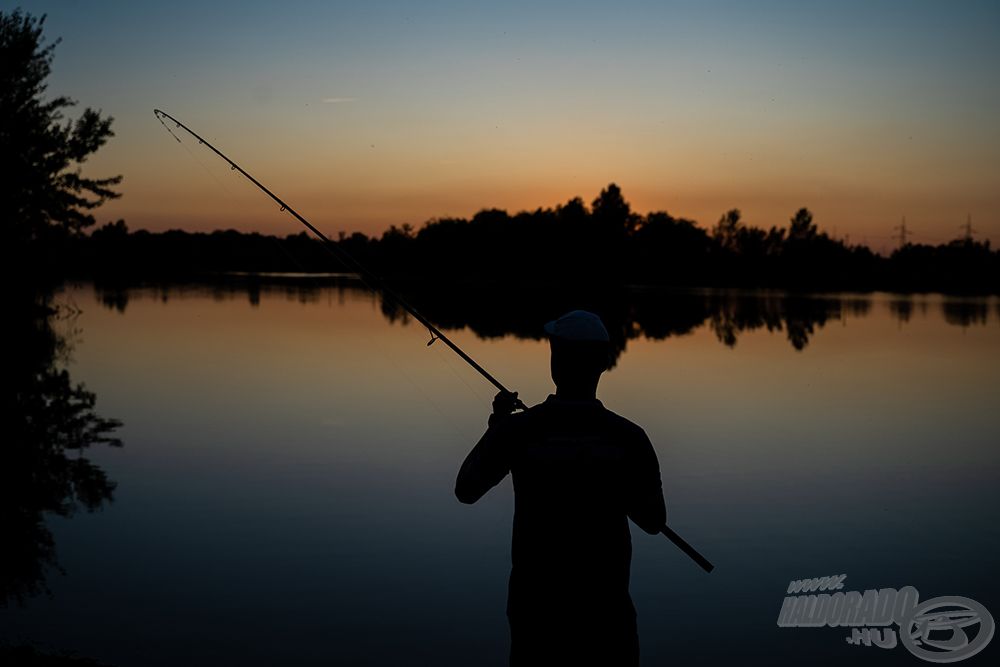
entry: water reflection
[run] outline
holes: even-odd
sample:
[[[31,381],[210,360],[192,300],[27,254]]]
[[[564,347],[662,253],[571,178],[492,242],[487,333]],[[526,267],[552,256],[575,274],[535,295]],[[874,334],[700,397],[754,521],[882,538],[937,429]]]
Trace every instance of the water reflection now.
[[[0,618],[0,638],[23,637],[69,646],[112,664],[414,664],[495,666],[506,664],[506,592],[512,499],[509,490],[491,494],[474,516],[459,507],[452,494],[457,466],[484,429],[493,391],[441,345],[424,348],[420,326],[354,283],[245,282],[233,284],[70,288],[64,297],[81,303],[86,340],[77,342],[71,373],[101,395],[100,405],[128,422],[128,451],[92,448],[89,455],[120,483],[110,512],[49,523],[69,577],[50,577],[54,600],[39,599]],[[966,594],[995,611],[1000,597],[991,574],[998,546],[998,492],[997,342],[995,301],[987,300],[987,328],[976,318],[946,322],[941,296],[825,295],[818,298],[750,292],[627,290],[581,295],[553,288],[526,298],[523,289],[464,290],[428,284],[405,293],[437,322],[453,330],[456,342],[530,402],[552,390],[539,326],[553,311],[580,303],[600,307],[625,353],[602,384],[602,401],[647,429],[661,460],[672,523],[719,566],[705,578],[665,541],[634,533],[633,587],[647,664],[789,664],[801,658],[891,664],[913,659],[906,652],[862,655],[835,630],[783,631],[774,624],[789,579],[845,571],[856,587],[914,584],[925,595]],[[892,303],[911,302],[905,325]]]
[[[616,360],[625,350],[629,341],[638,339],[661,340],[669,337],[686,335],[704,326],[710,329],[721,344],[734,348],[743,334],[763,329],[773,333],[783,332],[793,349],[801,352],[827,323],[870,316],[875,297],[861,294],[808,295],[763,291],[690,290],[684,291],[636,288],[611,288],[583,293],[552,285],[513,289],[501,286],[471,286],[420,283],[404,285],[399,291],[443,331],[467,328],[483,339],[513,336],[520,339],[539,340],[544,336],[540,325],[569,310],[581,307],[598,313],[609,326]],[[339,275],[314,277],[234,276],[209,284],[174,284],[143,288],[97,285],[98,300],[107,307],[124,313],[130,299],[139,294],[156,294],[165,304],[170,298],[209,293],[217,301],[245,297],[253,307],[259,306],[262,294],[281,297],[303,304],[318,303],[324,290],[334,290],[342,304],[346,294],[367,293],[388,322],[409,325],[412,319],[397,303],[371,295],[363,284],[351,278]],[[988,299],[940,298],[940,309],[947,323],[963,327],[986,324],[991,303]],[[916,300],[910,295],[895,295],[886,301],[890,315],[901,325],[909,323],[916,312],[927,315],[927,297]]]
[[[178,282],[150,285],[139,285],[96,282],[95,289],[98,300],[103,306],[124,314],[132,298],[153,296],[163,303],[168,303],[171,299],[194,295],[209,294],[216,302],[245,297],[252,307],[259,307],[262,294],[273,295],[283,294],[288,298],[303,304],[318,302],[322,290],[334,285],[342,290],[366,289],[357,281],[339,274],[331,276],[320,274],[314,277],[290,273],[288,276],[274,275],[263,276],[249,275],[225,276],[210,282]]]
[[[68,359],[74,336],[80,333],[72,326],[79,311],[72,307],[54,307],[51,296],[14,291],[7,303],[5,379],[7,383],[2,425],[4,440],[0,478],[0,517],[4,546],[0,553],[0,604],[25,603],[30,597],[47,592],[46,575],[58,566],[55,541],[44,520],[46,512],[67,518],[81,508],[92,512],[112,500],[115,484],[102,470],[82,455],[89,446],[101,443],[119,447],[121,442],[111,434],[121,423],[99,416],[94,409],[96,396],[74,381],[63,367]],[[105,305],[116,308],[116,303],[105,301]]]
[[[914,306],[912,298],[908,296],[893,299],[889,304],[890,311],[896,320],[902,323],[908,323],[913,314]]]
[[[955,299],[942,302],[942,313],[946,322],[965,328],[974,325],[986,325],[988,317],[988,302],[981,300]]]

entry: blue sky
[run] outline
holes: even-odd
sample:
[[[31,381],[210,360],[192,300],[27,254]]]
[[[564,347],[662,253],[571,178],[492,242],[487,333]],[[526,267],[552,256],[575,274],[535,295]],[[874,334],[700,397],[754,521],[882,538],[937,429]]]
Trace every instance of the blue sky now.
[[[578,195],[590,200],[610,181],[618,182],[637,210],[666,210],[711,225],[727,208],[740,207],[751,225],[783,225],[798,206],[810,206],[824,229],[883,245],[904,214],[916,240],[941,241],[955,236],[969,213],[980,232],[1000,241],[1000,85],[1000,2],[882,2],[416,3],[178,2],[27,2],[22,8],[48,17],[46,34],[61,37],[50,88],[114,115],[117,138],[93,160],[93,170],[125,174],[124,197],[102,211],[107,218],[125,217],[131,227],[240,228],[281,232],[287,223],[195,147],[184,152],[164,133],[150,111],[155,105],[171,112],[213,141],[327,230],[379,231],[392,223],[420,223],[433,216],[468,215],[487,205],[516,210],[556,204]]]

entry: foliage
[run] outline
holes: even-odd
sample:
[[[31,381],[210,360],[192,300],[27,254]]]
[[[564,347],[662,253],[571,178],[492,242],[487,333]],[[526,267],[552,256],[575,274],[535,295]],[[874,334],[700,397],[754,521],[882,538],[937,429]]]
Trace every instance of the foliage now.
[[[876,255],[866,246],[850,245],[821,232],[810,209],[798,208],[785,227],[762,228],[746,224],[739,209],[728,210],[710,230],[664,211],[636,214],[615,184],[608,185],[589,208],[578,196],[558,206],[514,213],[494,208],[481,210],[470,218],[432,219],[416,230],[410,225],[392,226],[379,237],[340,234],[336,243],[353,258],[383,278],[473,280],[478,283],[543,282],[594,287],[634,284],[686,287],[760,287],[799,290],[845,290],[942,291],[968,293],[1000,293],[1000,254],[985,244],[965,239],[936,247],[908,245],[889,257]],[[354,271],[349,263],[340,264],[321,244],[304,232],[281,238],[226,230],[207,233],[129,231],[123,221],[116,221],[76,240],[64,262],[76,275],[114,280],[187,277],[228,271],[247,272]]]
[[[88,107],[75,119],[65,118],[64,110],[75,105],[75,101],[62,95],[46,100],[47,82],[58,41],[46,44],[43,35],[45,17],[36,18],[15,9],[12,13],[0,12],[0,179],[3,189],[0,199],[0,224],[7,241],[15,249],[35,241],[47,241],[78,233],[95,222],[91,211],[109,199],[119,196],[112,188],[121,181],[121,176],[92,178],[82,175],[82,164],[112,136],[111,119]]]
[[[92,445],[102,443],[117,446],[122,443],[111,434],[121,423],[99,416],[94,409],[96,396],[74,381],[58,361],[68,355],[68,339],[54,330],[53,320],[62,316],[51,304],[51,295],[8,287],[4,305],[10,319],[6,328],[8,359],[5,365],[3,443],[0,447],[0,525],[3,531],[4,550],[0,550],[0,605],[11,600],[22,603],[29,597],[45,591],[46,570],[57,567],[53,537],[45,525],[44,514],[71,516],[79,507],[93,512],[112,498],[115,485],[101,469],[82,455]]]

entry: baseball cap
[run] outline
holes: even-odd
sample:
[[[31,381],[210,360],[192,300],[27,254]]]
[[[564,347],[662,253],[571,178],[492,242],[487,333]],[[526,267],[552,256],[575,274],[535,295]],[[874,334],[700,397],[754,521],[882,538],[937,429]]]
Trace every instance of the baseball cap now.
[[[593,313],[581,310],[573,310],[554,320],[547,323],[544,327],[545,332],[551,337],[569,341],[579,341],[610,342],[610,337],[606,328],[600,318]]]

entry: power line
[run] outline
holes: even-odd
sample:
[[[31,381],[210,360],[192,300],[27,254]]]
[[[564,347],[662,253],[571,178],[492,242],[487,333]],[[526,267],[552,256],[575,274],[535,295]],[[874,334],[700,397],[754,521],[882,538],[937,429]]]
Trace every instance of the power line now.
[[[965,231],[964,237],[963,237],[966,242],[972,242],[973,235],[978,233],[978,231],[972,228],[971,217],[971,212],[967,216],[967,222],[959,227]]]
[[[900,248],[904,247],[907,243],[907,237],[913,234],[907,228],[905,214],[902,218],[902,221],[900,225],[893,228],[894,231],[897,230],[899,231],[898,237]]]

